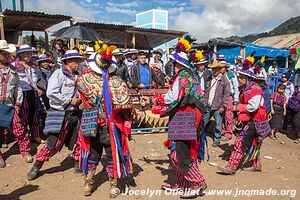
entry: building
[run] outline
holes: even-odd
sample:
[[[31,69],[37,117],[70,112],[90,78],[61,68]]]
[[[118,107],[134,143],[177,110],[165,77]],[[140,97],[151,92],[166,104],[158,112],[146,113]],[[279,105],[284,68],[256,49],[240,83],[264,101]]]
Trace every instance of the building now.
[[[168,11],[164,10],[153,9],[144,12],[138,13],[136,15],[136,25],[137,27],[146,28],[160,29],[164,30],[168,30]]]
[[[136,27],[145,28],[159,29],[164,30],[168,30],[168,10],[152,9],[150,10],[139,13],[136,14]],[[154,48],[157,49],[162,49],[162,50],[167,53],[163,56],[163,60],[165,64],[167,60],[166,54],[168,54],[167,49],[168,51],[168,43],[166,43]]]

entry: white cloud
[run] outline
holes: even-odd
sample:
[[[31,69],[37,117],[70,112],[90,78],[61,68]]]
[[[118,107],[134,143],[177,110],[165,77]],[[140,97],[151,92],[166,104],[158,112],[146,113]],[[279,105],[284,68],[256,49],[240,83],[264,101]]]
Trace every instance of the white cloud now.
[[[93,0],[84,0],[89,4],[91,4]]]
[[[119,3],[107,2],[107,5],[113,7],[128,8],[133,7],[137,7],[141,4],[140,3],[139,1],[134,1],[130,2],[124,3]]]
[[[208,2],[205,0],[191,0],[191,5],[195,8],[203,9],[201,14],[194,12],[182,12],[177,16],[175,18],[175,29],[187,31],[197,38],[200,43],[214,37],[224,37],[234,35],[243,35],[253,33],[266,31],[270,28],[268,24],[280,24],[291,17],[299,15],[300,11],[300,0],[289,0],[285,1],[279,0],[229,0],[225,1],[221,0],[211,0]]]
[[[84,8],[77,3],[71,0],[51,0],[50,4],[49,1],[37,0],[26,0],[25,5],[25,10],[30,11],[39,11],[44,12],[50,14],[61,14],[79,18],[84,19],[91,20],[93,19],[92,14],[88,9]]]
[[[134,15],[138,12],[135,10],[122,8],[110,6],[109,7],[105,7],[105,10],[108,12],[116,13],[120,13],[132,16],[136,16]]]
[[[169,14],[171,15],[176,14],[185,10],[184,7],[175,7],[173,8],[167,9]]]

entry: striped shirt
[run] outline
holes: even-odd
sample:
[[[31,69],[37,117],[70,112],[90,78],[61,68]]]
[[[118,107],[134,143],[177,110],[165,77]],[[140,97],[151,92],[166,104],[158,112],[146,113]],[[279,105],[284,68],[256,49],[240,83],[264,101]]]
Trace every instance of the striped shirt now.
[[[26,70],[23,65],[19,60],[18,60],[11,64],[13,65],[15,70],[18,74],[20,79],[20,86],[23,92],[24,91],[37,90],[37,89],[36,85],[39,79],[41,79],[41,75],[38,70],[39,70],[37,65],[36,64],[32,62],[28,63],[29,67],[30,66],[29,70]]]
[[[13,71],[10,67],[6,67],[6,69],[5,70],[1,68],[0,69],[0,103],[2,103],[9,106],[13,106],[17,104],[21,105],[23,100],[23,94],[21,89],[19,86],[19,77],[17,73]]]

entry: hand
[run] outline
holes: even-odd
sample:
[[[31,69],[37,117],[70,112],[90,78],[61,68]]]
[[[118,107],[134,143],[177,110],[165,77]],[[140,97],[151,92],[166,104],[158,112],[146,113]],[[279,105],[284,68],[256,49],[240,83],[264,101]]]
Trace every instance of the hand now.
[[[274,110],[273,111],[272,109],[271,114],[274,115]]]
[[[127,86],[130,88],[132,88],[132,84],[129,82],[128,81]]]
[[[38,89],[38,95],[39,97],[43,95],[44,94],[42,90]]]
[[[144,84],[140,84],[139,87],[140,88],[144,88],[146,86]]]
[[[283,112],[283,116],[286,116],[286,112]]]
[[[129,141],[133,140],[132,139],[132,135],[130,134],[131,135],[127,135]]]
[[[79,109],[82,110],[86,107],[85,106],[82,102],[79,106]]]
[[[15,105],[15,107],[14,108],[16,113],[19,114],[21,109],[20,110],[20,106],[19,105]]]
[[[268,115],[268,120],[271,120],[272,118],[272,114],[270,112]]]
[[[72,98],[70,104],[73,105],[79,105],[81,102],[82,101],[78,98]]]
[[[144,96],[142,96],[141,99],[142,99],[146,102],[149,103],[149,101],[150,97]]]
[[[224,112],[224,108],[220,108],[219,111],[221,114]]]

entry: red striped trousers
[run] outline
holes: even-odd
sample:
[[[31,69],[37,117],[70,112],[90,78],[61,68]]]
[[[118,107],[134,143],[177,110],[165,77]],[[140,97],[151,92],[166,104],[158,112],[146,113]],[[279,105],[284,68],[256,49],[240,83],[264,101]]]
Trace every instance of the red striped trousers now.
[[[177,158],[176,151],[172,151],[170,158],[176,173],[176,184],[180,187],[184,189],[188,189],[189,188],[194,189],[198,189],[206,184],[204,177],[200,171],[198,167],[198,162],[199,161],[195,160],[190,169],[183,171],[182,172],[179,168],[179,162]]]

